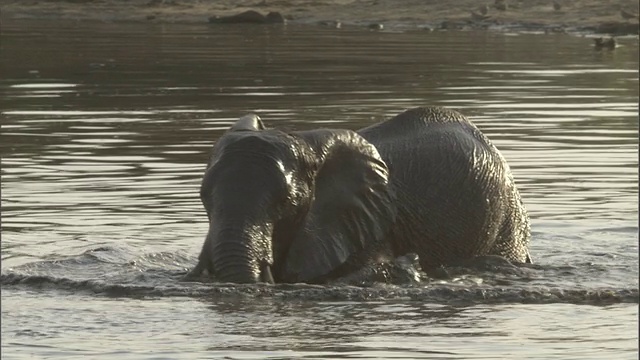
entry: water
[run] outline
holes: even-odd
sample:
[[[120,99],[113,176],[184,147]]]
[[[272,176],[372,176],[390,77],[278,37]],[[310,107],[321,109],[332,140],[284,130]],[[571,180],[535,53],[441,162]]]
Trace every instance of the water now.
[[[373,32],[361,30],[288,27],[22,22],[3,22],[0,62],[2,105],[2,352],[5,359],[57,357],[126,358],[400,358],[637,359],[638,277],[638,39],[622,39],[616,51],[593,51],[590,38],[459,32]],[[467,114],[497,145],[509,162],[532,219],[534,268],[519,272],[463,274],[455,278],[412,286],[377,285],[370,287],[290,285],[241,286],[177,282],[183,272],[194,265],[208,227],[198,196],[199,184],[210,147],[226,127],[247,111],[257,111],[268,125],[299,129],[323,127],[359,128],[420,105],[445,105]]]

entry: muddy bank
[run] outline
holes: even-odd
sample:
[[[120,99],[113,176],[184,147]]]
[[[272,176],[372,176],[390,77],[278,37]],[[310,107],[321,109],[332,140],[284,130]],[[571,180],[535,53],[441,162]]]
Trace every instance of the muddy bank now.
[[[505,1],[506,6],[496,6],[495,1],[459,0],[448,1],[428,0],[324,0],[317,1],[305,0],[86,0],[4,0],[1,9],[2,20],[21,19],[43,19],[84,20],[114,22],[158,22],[205,23],[212,19],[221,19],[251,10],[266,15],[270,12],[280,13],[286,22],[296,24],[321,24],[331,26],[361,26],[379,30],[440,29],[485,29],[503,31],[517,31],[602,33],[616,35],[638,34],[638,3],[634,0],[612,0],[608,1],[588,0],[535,0]]]

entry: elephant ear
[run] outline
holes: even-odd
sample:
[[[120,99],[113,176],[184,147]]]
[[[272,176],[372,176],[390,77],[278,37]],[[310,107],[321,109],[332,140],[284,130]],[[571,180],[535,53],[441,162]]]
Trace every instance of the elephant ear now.
[[[285,264],[285,276],[291,282],[309,282],[327,275],[344,263],[351,257],[383,242],[395,220],[396,212],[394,200],[389,185],[389,172],[385,163],[380,157],[375,147],[353,131],[343,130],[318,130],[296,133],[311,146],[317,155],[318,163],[312,202],[301,227],[291,243]]]

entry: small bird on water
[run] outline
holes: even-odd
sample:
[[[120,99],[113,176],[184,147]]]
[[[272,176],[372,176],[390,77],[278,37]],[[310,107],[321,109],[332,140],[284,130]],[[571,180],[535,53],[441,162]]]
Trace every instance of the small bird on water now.
[[[479,13],[482,15],[487,15],[489,9],[488,5],[484,4],[478,8]]]
[[[505,0],[495,0],[494,5],[494,7],[498,10],[502,11],[506,11],[508,7],[508,6]]]
[[[558,1],[554,0],[553,3],[553,7],[555,11],[560,11],[562,8],[562,3],[561,5]]]
[[[616,40],[612,37],[606,40],[605,39],[601,37],[602,38],[595,38],[594,41],[594,45],[595,49],[600,50],[605,48],[608,49],[612,50],[616,48],[617,44]]]

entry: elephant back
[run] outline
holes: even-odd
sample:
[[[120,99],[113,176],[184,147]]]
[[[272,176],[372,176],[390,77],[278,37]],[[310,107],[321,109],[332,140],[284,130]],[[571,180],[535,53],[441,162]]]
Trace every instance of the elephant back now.
[[[526,248],[529,240],[529,219],[515,184],[508,165],[498,150],[481,131],[464,116],[453,110],[437,107],[410,109],[387,121],[357,131],[376,147],[389,168],[390,182],[398,202],[398,216],[389,239],[397,256],[411,251],[417,253],[425,270],[462,259],[480,255],[501,255],[511,260],[525,262],[528,255]]]

